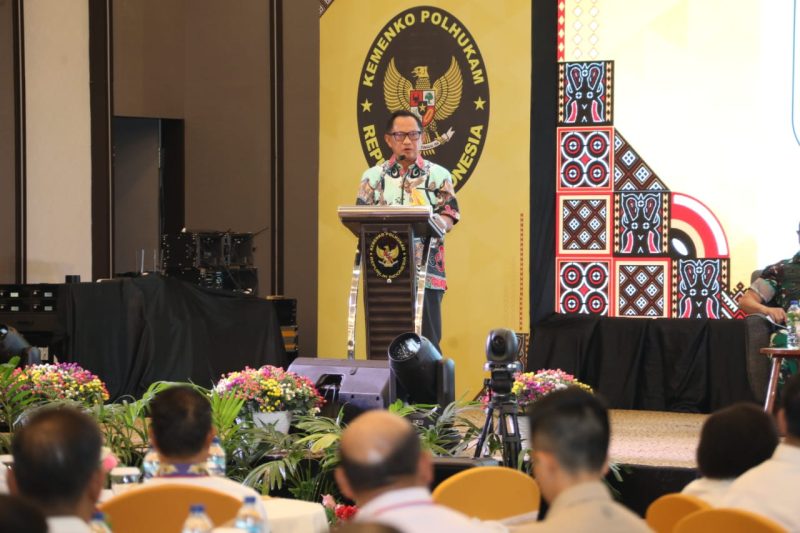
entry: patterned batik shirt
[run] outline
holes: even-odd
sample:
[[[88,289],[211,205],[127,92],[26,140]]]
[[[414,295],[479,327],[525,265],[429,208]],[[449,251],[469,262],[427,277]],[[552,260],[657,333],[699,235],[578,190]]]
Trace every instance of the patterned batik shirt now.
[[[754,281],[750,288],[760,296],[765,304],[772,306],[778,306],[788,310],[791,300],[800,300],[800,251],[793,258],[776,263],[764,269],[759,278]]]
[[[361,179],[357,200],[357,205],[407,205],[411,206],[432,205],[434,213],[449,216],[455,223],[459,221],[460,215],[450,172],[443,167],[426,160],[419,155],[404,174],[402,167],[393,155],[391,159],[366,171]],[[431,252],[428,263],[428,274],[426,282],[426,288],[442,290],[446,289],[444,250],[443,239]],[[419,239],[415,244],[417,262],[421,261],[423,243]]]

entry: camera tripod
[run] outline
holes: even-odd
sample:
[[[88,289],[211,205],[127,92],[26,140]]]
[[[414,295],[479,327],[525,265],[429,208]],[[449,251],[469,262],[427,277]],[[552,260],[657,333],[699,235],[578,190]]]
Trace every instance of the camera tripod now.
[[[509,393],[498,393],[494,391],[492,379],[486,379],[483,384],[489,392],[490,400],[487,409],[486,418],[477,442],[474,457],[479,458],[483,452],[488,436],[493,433],[498,434],[502,445],[503,464],[508,467],[517,469],[521,451],[521,440],[519,432],[518,415],[518,404]],[[497,410],[497,430],[494,425],[494,414]]]

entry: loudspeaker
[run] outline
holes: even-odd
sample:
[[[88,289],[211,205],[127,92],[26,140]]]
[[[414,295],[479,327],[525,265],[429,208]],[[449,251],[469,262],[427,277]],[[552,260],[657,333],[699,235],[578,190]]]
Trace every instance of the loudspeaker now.
[[[324,359],[301,357],[292,362],[288,370],[308,378],[312,381],[326,400],[325,415],[335,417],[341,407],[345,407],[347,418],[365,410],[386,408],[395,401],[396,395],[395,381],[387,360]]]
[[[432,490],[442,482],[451,476],[465,470],[476,467],[487,466],[499,466],[500,462],[496,459],[488,457],[473,458],[469,457],[433,456],[434,476],[430,489]]]

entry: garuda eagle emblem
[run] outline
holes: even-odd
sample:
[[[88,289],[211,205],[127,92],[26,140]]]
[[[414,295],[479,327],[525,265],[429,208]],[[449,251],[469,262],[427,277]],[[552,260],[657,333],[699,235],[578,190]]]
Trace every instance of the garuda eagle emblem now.
[[[379,263],[385,267],[390,268],[394,267],[397,261],[400,251],[398,245],[390,249],[388,245],[384,245],[383,247],[376,247],[376,253],[379,259]]]
[[[454,57],[451,57],[451,62],[447,71],[431,85],[427,65],[413,67],[411,73],[415,80],[414,84],[408,79],[401,75],[394,62],[394,57],[390,60],[384,79],[384,95],[386,106],[390,112],[405,110],[413,112],[421,119],[423,127],[422,154],[429,155],[435,153],[435,148],[447,142],[455,134],[452,128],[440,135],[438,122],[447,119],[458,109],[462,97],[463,81],[460,69]]]

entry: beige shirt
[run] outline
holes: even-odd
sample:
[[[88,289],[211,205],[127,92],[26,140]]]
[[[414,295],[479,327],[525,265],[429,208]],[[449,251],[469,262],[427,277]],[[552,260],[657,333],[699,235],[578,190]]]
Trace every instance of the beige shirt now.
[[[744,509],[767,517],[779,523],[790,531],[800,531],[800,506],[797,492],[800,485],[800,447],[783,443],[778,445],[771,458],[746,472],[734,481],[719,506]]]
[[[91,530],[88,524],[81,519],[75,516],[55,516],[47,518],[48,529],[49,533],[91,533]]]
[[[714,507],[720,507],[722,499],[724,498],[734,479],[714,479],[702,477],[689,483],[680,493],[693,496],[700,498]]]
[[[555,498],[544,520],[511,528],[514,533],[535,532],[572,532],[635,533],[651,531],[643,519],[613,500],[607,487],[601,481],[591,481],[574,486],[564,491]]]

